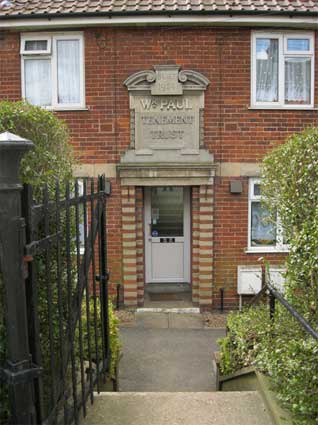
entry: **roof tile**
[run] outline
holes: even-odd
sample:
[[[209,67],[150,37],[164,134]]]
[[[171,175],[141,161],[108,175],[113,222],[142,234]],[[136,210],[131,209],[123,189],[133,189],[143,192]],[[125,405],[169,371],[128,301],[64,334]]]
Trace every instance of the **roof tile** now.
[[[98,13],[128,13],[132,15],[135,13],[181,12],[191,12],[195,13],[208,12],[230,13],[239,12],[250,12],[271,13],[275,12],[304,13],[308,12],[317,13],[318,19],[318,0],[28,0],[11,0],[12,4],[10,7],[0,5],[0,17],[39,15],[45,14],[50,15],[57,14],[62,15],[79,13],[83,14]]]

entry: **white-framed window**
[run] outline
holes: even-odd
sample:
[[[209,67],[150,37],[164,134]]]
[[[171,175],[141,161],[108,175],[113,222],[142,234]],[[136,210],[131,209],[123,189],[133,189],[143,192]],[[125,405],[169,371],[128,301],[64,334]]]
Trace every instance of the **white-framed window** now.
[[[83,33],[66,33],[44,34],[40,33],[22,34],[21,39],[21,47],[20,52],[21,56],[22,86],[22,95],[29,103],[51,109],[79,109],[85,107],[84,88],[84,50]]]
[[[288,251],[288,247],[285,241],[279,218],[277,216],[276,224],[269,220],[269,212],[261,202],[261,179],[257,178],[249,178],[248,217],[248,251],[255,252],[275,252],[279,251],[284,252]]]
[[[252,56],[251,61],[252,65],[251,80],[251,102],[253,107],[276,108],[310,108],[314,107],[314,33],[292,32],[252,32]]]

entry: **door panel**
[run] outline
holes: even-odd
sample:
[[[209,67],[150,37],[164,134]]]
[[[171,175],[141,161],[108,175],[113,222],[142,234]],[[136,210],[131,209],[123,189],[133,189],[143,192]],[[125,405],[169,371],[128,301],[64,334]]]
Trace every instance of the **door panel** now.
[[[179,187],[152,187],[150,188],[145,188],[145,231],[146,283],[161,282],[190,282],[190,201],[189,188]]]
[[[153,281],[160,281],[167,280],[171,282],[183,280],[184,274],[183,265],[184,267],[184,243],[157,243],[152,243],[152,273]],[[160,261],[157,259],[160,258]]]

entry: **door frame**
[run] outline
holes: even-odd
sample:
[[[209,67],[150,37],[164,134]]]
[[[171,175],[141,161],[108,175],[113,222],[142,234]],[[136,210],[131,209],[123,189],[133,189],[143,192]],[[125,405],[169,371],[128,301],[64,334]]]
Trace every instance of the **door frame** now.
[[[144,229],[145,265],[145,283],[169,283],[167,282],[176,283],[191,283],[191,258],[190,254],[191,250],[191,205],[190,186],[183,186],[184,212],[183,226],[184,230],[184,256],[183,261],[184,279],[174,279],[172,282],[171,279],[165,279],[158,281],[154,281],[152,278],[152,244],[150,232],[151,216],[151,191],[152,187],[161,187],[159,184],[158,186],[144,187]]]

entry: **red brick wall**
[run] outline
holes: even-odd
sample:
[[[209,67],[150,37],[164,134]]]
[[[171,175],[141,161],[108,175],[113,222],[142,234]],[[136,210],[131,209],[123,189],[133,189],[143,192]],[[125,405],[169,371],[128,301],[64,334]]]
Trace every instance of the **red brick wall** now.
[[[230,308],[237,305],[238,299],[236,290],[237,286],[237,265],[253,265],[260,266],[262,262],[258,261],[262,256],[269,260],[271,264],[280,264],[284,258],[284,254],[245,253],[248,243],[248,178],[240,178],[243,182],[243,190],[242,194],[231,194],[229,190],[229,183],[234,178],[216,178],[215,187],[215,196],[214,209],[215,213],[214,232],[214,282],[213,289],[214,307],[218,308],[220,301],[220,288],[225,288],[224,295],[224,304],[225,308]]]
[[[205,115],[205,145],[219,162],[258,162],[272,146],[284,141],[288,135],[301,130],[305,127],[318,124],[318,111],[250,110],[250,28],[170,28],[93,28],[85,30],[85,55],[86,97],[87,111],[59,112],[59,116],[67,121],[71,131],[72,141],[76,154],[81,161],[87,163],[116,163],[129,145],[129,96],[122,82],[134,72],[150,68],[156,64],[176,63],[182,67],[198,70],[212,81],[206,92]],[[229,307],[236,301],[236,264],[255,263],[260,254],[244,254],[247,243],[247,179],[244,183],[244,192],[240,195],[230,195],[228,187],[229,179],[217,178],[215,182],[214,264],[214,295],[218,297],[220,287],[226,287],[226,302]],[[20,71],[19,34],[6,32],[0,42],[0,97],[15,100],[20,98]],[[119,182],[113,180],[113,193],[108,202],[108,243],[109,264],[113,283],[122,280],[121,250],[121,208]],[[315,103],[318,104],[318,54],[316,54]],[[270,256],[276,262],[279,256]]]
[[[126,29],[93,28],[85,30],[85,49],[86,101],[89,111],[59,112],[60,116],[67,121],[71,129],[72,141],[78,156],[83,162],[116,162],[127,148],[129,141],[129,103],[127,91],[122,82],[134,72],[145,69],[149,69],[155,64],[177,63],[184,68],[189,68],[199,71],[209,78],[211,83],[206,93],[205,124],[205,136],[206,146],[214,153],[216,161],[258,161],[272,145],[283,141],[287,135],[318,122],[317,111],[257,110],[248,109],[250,101],[250,30],[246,28],[234,29],[213,28],[179,29],[170,28]],[[19,35],[15,33],[2,33],[4,37],[0,42],[0,97],[14,100],[20,98],[20,70]],[[318,66],[316,66],[316,104],[318,89]],[[318,55],[316,55],[316,65],[318,65]]]

